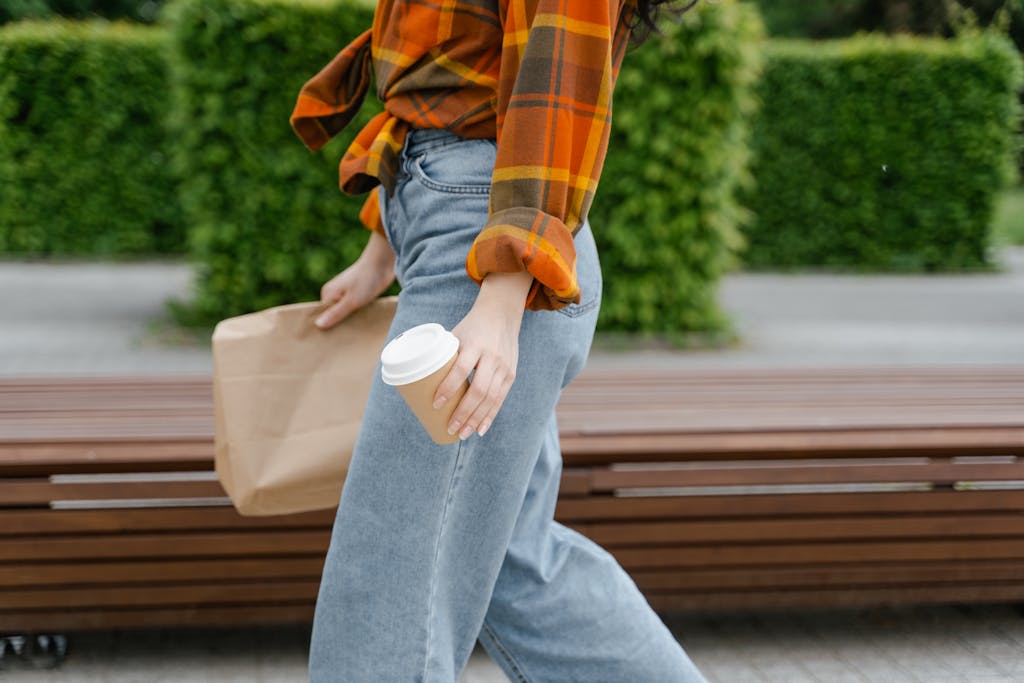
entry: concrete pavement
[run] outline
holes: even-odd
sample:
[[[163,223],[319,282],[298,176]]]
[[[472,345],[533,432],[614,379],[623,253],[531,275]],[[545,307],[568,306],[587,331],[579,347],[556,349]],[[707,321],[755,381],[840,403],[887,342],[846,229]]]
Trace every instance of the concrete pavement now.
[[[995,274],[904,276],[730,274],[724,278],[718,294],[723,307],[735,321],[742,340],[735,349],[681,351],[652,346],[616,350],[615,343],[598,333],[589,362],[593,367],[757,367],[946,364],[1024,364],[1024,247],[1001,252],[1006,272]],[[50,374],[211,373],[212,367],[208,339],[185,339],[173,333],[162,304],[169,297],[187,297],[192,277],[188,266],[177,261],[111,264],[0,261],[0,376]]]
[[[965,605],[957,606],[873,609],[811,610],[670,614],[663,617],[689,654],[711,683],[1018,683],[1024,680],[1024,616],[1018,607]],[[13,670],[0,673],[2,680],[23,683],[296,683],[306,682],[309,627],[267,627],[244,629],[189,629],[103,632],[71,637],[65,664],[56,671]],[[507,679],[478,644],[459,683],[509,683]],[[569,683],[537,680],[530,683]]]

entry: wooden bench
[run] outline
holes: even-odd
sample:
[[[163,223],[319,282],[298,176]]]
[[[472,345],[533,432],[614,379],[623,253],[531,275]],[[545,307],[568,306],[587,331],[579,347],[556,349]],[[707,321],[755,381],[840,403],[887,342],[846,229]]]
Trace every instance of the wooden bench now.
[[[680,370],[650,372],[584,371],[564,393],[558,409],[565,465],[556,519],[594,538],[617,557],[658,610],[1024,600],[1024,368]],[[0,632],[64,631],[137,626],[297,623],[310,621],[334,510],[270,518],[243,518],[232,509],[212,470],[212,403],[209,377],[0,379]]]

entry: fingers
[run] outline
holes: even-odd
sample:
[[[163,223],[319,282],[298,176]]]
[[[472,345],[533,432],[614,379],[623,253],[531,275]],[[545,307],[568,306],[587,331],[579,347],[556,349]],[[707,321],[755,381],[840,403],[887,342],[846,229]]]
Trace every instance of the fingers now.
[[[323,284],[320,290],[320,299],[322,302],[337,301],[345,294],[346,288],[344,280],[348,269],[339,273]]]
[[[482,406],[489,406],[496,398],[491,391],[495,374],[491,365],[485,372],[483,363],[481,363],[468,389],[453,414],[448,427],[449,434],[459,433],[460,439],[465,439],[475,430],[486,411],[480,412]]]
[[[353,297],[349,296],[343,296],[339,301],[325,310],[316,318],[315,323],[319,328],[324,329],[329,328],[345,318],[358,306]]]
[[[500,356],[487,354],[479,359],[472,382],[453,413],[448,428],[449,435],[458,432],[460,439],[465,439],[474,431],[480,431],[481,436],[488,430],[504,400],[512,384],[514,373],[500,362]],[[469,374],[471,360],[463,360],[462,355],[473,356],[463,353],[440,387],[438,395],[446,396],[452,393]]]
[[[481,419],[477,430],[479,435],[483,436],[488,430],[493,423],[498,411],[511,388],[513,381],[513,377],[506,377],[503,383],[498,387],[497,398],[490,406]]]
[[[458,354],[456,361],[438,387],[434,395],[433,408],[439,408],[446,403],[449,397],[453,395],[456,391],[468,377],[480,358],[480,353],[471,349],[464,344]],[[475,381],[471,384],[471,388]]]

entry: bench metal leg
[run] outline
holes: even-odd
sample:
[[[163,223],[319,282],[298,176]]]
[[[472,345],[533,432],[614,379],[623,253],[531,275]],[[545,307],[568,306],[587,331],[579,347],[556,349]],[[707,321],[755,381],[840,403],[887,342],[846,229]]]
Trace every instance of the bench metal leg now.
[[[13,635],[0,637],[0,669],[23,668],[27,665],[31,668],[38,669],[53,669],[59,667],[64,660],[67,649],[67,637],[60,634],[27,634],[25,635]]]

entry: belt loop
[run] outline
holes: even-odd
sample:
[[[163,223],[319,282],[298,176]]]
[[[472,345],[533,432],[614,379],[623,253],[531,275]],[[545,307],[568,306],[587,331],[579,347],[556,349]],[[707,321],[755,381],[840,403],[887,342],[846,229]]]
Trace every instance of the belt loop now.
[[[407,134],[406,143],[403,147],[403,152],[407,158],[437,147],[452,143],[461,139],[458,135],[444,128],[418,128],[412,127]]]

